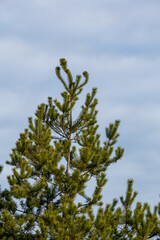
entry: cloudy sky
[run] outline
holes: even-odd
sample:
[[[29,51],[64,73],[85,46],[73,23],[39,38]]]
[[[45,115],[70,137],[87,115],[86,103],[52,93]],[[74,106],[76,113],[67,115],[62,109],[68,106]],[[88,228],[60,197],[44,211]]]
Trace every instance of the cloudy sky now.
[[[104,191],[104,202],[111,202],[112,198],[117,197],[125,193],[127,178],[134,178],[134,188],[140,192],[136,200],[147,201],[153,205],[160,201],[160,173],[160,51],[160,0],[154,0],[46,0],[0,0],[0,100],[1,104],[0,111],[0,162],[5,167],[0,177],[1,186],[8,186],[5,177],[11,172],[5,163],[21,132],[27,127],[27,120],[29,116],[33,116],[38,104],[46,102],[49,95],[57,99],[63,89],[61,83],[57,80],[54,69],[59,63],[59,58],[63,57],[67,59],[69,67],[72,71],[74,76],[87,69],[90,75],[90,80],[84,91],[86,94],[93,86],[98,88],[97,96],[99,100],[98,108],[99,112],[98,119],[100,127],[99,129],[103,143],[105,139],[104,128],[116,119],[121,119],[119,145],[125,148],[125,154],[122,160],[108,169],[108,182]]]

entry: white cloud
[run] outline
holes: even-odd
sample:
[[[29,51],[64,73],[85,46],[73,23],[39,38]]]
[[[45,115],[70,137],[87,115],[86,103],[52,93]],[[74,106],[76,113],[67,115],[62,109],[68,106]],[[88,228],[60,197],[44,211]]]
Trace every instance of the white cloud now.
[[[12,75],[13,73],[18,78],[13,80],[16,82],[20,80],[20,76],[28,77],[27,81],[33,81],[42,80],[37,78],[39,77],[34,77],[34,75],[38,75],[39,72],[42,75],[47,73],[52,64],[54,63],[55,59],[54,57],[42,51],[37,51],[34,47],[18,38],[14,38],[6,39],[5,38],[0,40],[0,50],[1,52],[0,61],[2,72],[6,71],[8,75],[8,73]],[[9,71],[6,70],[8,69]]]

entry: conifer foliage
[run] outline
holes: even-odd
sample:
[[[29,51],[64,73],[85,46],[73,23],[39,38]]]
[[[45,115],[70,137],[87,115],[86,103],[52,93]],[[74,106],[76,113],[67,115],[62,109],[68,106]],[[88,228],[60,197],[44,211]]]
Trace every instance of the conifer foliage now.
[[[8,177],[9,189],[0,190],[0,239],[7,240],[20,239],[65,240],[81,240],[88,239],[92,240],[131,239],[137,240],[156,239],[160,239],[160,223],[159,219],[160,211],[160,205],[156,206],[152,212],[148,203],[143,204],[138,202],[134,210],[132,206],[138,192],[133,192],[133,180],[128,180],[128,185],[125,197],[120,197],[121,206],[115,198],[111,204],[104,205],[102,201],[102,190],[107,181],[106,176],[106,172],[109,166],[115,163],[122,158],[124,149],[120,147],[114,147],[119,137],[118,128],[121,121],[117,120],[106,128],[106,142],[100,143],[100,136],[97,132],[98,128],[96,107],[98,102],[95,97],[97,89],[93,88],[91,92],[87,94],[78,116],[75,116],[74,110],[80,94],[87,83],[89,76],[87,72],[83,72],[83,77],[78,74],[74,80],[70,71],[67,67],[67,63],[65,59],[60,59],[60,67],[56,67],[56,74],[65,89],[61,94],[62,101],[48,97],[48,104],[41,104],[38,108],[35,114],[35,119],[29,118],[29,125],[20,136],[11,154],[11,160],[6,162],[12,166],[13,173]],[[90,181],[95,185],[92,193],[87,187]],[[65,73],[66,81],[63,76]]]

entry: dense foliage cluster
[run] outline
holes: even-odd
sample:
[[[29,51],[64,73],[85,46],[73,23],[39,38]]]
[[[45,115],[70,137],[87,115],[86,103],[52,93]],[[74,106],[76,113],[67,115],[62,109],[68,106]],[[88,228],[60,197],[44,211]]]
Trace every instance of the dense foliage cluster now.
[[[106,172],[109,166],[117,162],[123,155],[124,149],[115,145],[119,136],[118,131],[120,121],[117,120],[106,128],[106,141],[102,144],[100,141],[100,136],[97,132],[98,126],[96,118],[97,114],[96,106],[98,102],[95,97],[97,89],[93,88],[91,92],[86,95],[86,98],[80,110],[79,116],[75,117],[73,110],[75,108],[79,95],[88,81],[88,72],[83,72],[84,81],[81,80],[82,76],[77,75],[74,81],[70,71],[67,67],[67,63],[65,59],[60,59],[60,67],[56,67],[56,74],[63,85],[64,91],[61,93],[62,101],[54,100],[50,97],[48,99],[48,104],[41,104],[37,109],[35,119],[29,118],[29,125],[20,136],[11,154],[11,160],[6,163],[12,166],[13,173],[8,177],[9,189],[0,190],[0,239],[5,240],[29,240],[33,239],[52,240],[82,240],[86,239],[95,240],[135,240],[160,239],[160,205],[156,206],[152,212],[148,203],[143,204],[138,202],[133,209],[132,205],[138,192],[133,191],[133,180],[128,180],[128,185],[125,197],[120,197],[120,205],[117,200],[115,198],[111,204],[104,204],[102,201],[102,190],[107,181],[106,176]],[[93,193],[87,189],[87,185],[89,181],[93,181],[95,185]],[[61,70],[66,74],[67,80],[62,77]]]

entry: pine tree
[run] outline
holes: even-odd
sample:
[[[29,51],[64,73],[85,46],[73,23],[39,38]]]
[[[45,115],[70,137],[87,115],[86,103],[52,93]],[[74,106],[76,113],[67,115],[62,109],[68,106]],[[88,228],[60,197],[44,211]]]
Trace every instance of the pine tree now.
[[[98,102],[95,97],[97,89],[93,88],[91,92],[87,94],[84,103],[81,108],[79,116],[75,116],[74,110],[80,94],[87,83],[89,76],[87,72],[83,72],[84,81],[79,74],[74,80],[70,71],[67,67],[67,63],[65,59],[60,59],[60,67],[56,67],[56,74],[65,89],[61,94],[62,101],[54,100],[50,97],[48,99],[48,104],[41,104],[38,108],[35,114],[35,119],[29,118],[29,125],[20,136],[11,154],[11,160],[6,162],[12,166],[12,175],[8,177],[9,189],[0,190],[0,239],[7,240],[20,239],[65,240],[81,240],[88,239],[92,240],[131,239],[137,240],[154,239],[160,239],[160,204],[154,208],[153,213],[148,203],[138,203],[133,211],[132,205],[137,195],[133,190],[133,180],[128,180],[128,185],[125,197],[120,197],[121,206],[115,198],[111,204],[104,205],[102,201],[102,190],[107,182],[106,175],[107,170],[110,165],[115,163],[122,158],[124,149],[120,147],[115,148],[119,135],[118,128],[121,121],[117,120],[106,128],[106,141],[102,144],[100,141],[100,136],[97,132],[98,126],[96,117],[97,113],[96,107]],[[95,185],[92,193],[88,190],[87,186],[90,181]],[[62,77],[61,70],[66,74],[67,80]]]

